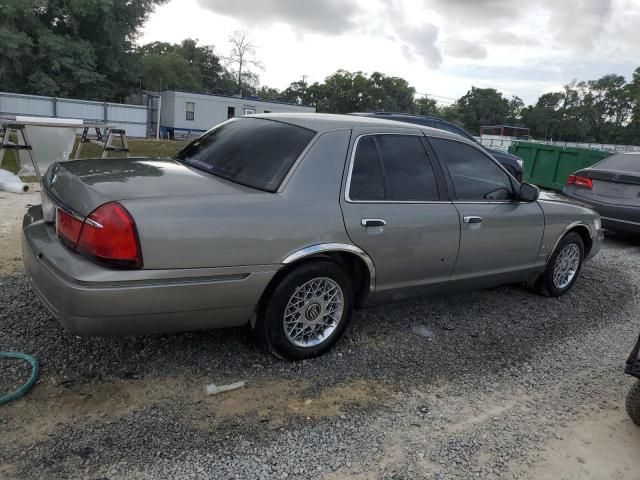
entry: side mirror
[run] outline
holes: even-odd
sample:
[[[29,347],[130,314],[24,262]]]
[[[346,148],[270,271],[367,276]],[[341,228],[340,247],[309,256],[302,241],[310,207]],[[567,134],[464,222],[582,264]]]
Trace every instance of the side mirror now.
[[[540,193],[540,191],[538,187],[534,185],[526,183],[522,183],[520,187],[519,195],[518,196],[518,200],[524,202],[534,202],[538,200]]]

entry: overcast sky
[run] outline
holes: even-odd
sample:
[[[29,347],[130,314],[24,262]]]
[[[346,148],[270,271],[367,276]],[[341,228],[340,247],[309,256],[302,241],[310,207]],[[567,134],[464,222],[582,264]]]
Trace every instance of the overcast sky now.
[[[260,75],[261,84],[282,89],[306,75],[309,82],[319,81],[339,69],[370,72],[377,71],[405,78],[421,93],[447,98],[458,98],[472,86],[494,87],[509,96],[518,95],[528,103],[534,102],[541,93],[557,90],[573,79],[593,79],[608,73],[618,73],[629,77],[640,64],[640,0],[531,0],[527,1],[491,0],[172,0],[152,14],[138,42],[162,41],[178,42],[187,37],[199,39],[201,43],[214,45],[220,55],[228,50],[228,35],[239,28],[248,31],[258,47],[258,57],[265,66]]]

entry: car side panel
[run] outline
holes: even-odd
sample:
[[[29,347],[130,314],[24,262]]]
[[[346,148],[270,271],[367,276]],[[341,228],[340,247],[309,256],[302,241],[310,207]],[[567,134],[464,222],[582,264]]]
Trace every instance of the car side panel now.
[[[244,266],[228,268],[181,269],[161,270],[127,270],[107,269],[88,260],[67,248],[58,240],[54,228],[43,221],[40,206],[34,206],[28,211],[24,221],[22,241],[23,257],[27,274],[35,291],[52,315],[69,330],[79,335],[99,335],[177,331],[241,325],[247,323],[259,299],[267,285],[281,266],[277,265]]]
[[[596,230],[594,222],[594,213],[592,209],[575,204],[571,204],[561,201],[553,201],[553,195],[545,194],[548,199],[542,199],[538,201],[545,214],[545,229],[541,248],[536,264],[540,267],[544,268],[549,257],[553,252],[557,244],[566,232],[576,227],[582,227],[588,229],[590,235],[594,243],[594,247],[599,247],[601,232]],[[591,256],[596,252],[592,251]]]
[[[462,217],[480,217],[483,221],[474,224],[462,223],[461,230],[460,253],[452,277],[452,281],[461,281],[481,277],[487,280],[496,277],[503,281],[517,280],[530,275],[534,269],[542,241],[545,224],[544,214],[537,202],[525,203],[513,201],[500,203],[482,202],[453,202]]]
[[[130,200],[122,202],[137,222],[145,269],[196,268],[272,264],[280,263],[291,254],[308,246],[323,243],[351,243],[346,234],[338,201],[342,176],[350,135],[349,129],[322,134],[296,168],[282,192],[226,196],[193,196]]]
[[[340,199],[346,228],[353,243],[364,250],[373,260],[376,270],[376,292],[368,301],[374,303],[397,300],[434,291],[448,282],[458,254],[460,230],[460,219],[457,211],[449,200],[427,202],[346,201],[348,171],[345,171],[344,185]],[[357,138],[366,135],[383,133],[421,136],[421,132],[410,127],[405,129],[386,129],[382,131],[368,128],[354,128],[347,168],[349,168]],[[365,228],[362,224],[362,219],[383,219],[387,224],[381,227]],[[432,157],[431,162],[435,163],[436,159]]]

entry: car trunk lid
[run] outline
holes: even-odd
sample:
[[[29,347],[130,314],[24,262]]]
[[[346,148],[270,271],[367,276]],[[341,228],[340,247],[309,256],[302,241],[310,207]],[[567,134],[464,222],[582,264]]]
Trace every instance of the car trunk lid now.
[[[592,180],[592,188],[575,187],[574,191],[574,195],[587,201],[591,200],[603,203],[632,206],[640,206],[640,176],[634,173],[614,171],[603,169],[587,169],[575,174]]]
[[[230,195],[257,192],[256,190],[237,184],[208,173],[191,168],[172,158],[115,158],[111,159],[84,160],[56,163],[46,174],[44,180],[45,191],[59,204],[82,216],[87,216],[97,207],[107,202],[142,198],[193,195]]]

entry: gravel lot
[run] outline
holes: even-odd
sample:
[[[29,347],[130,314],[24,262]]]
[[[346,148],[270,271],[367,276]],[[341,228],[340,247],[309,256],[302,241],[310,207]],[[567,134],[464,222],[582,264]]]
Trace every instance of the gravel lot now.
[[[562,299],[543,298],[516,286],[438,297],[360,311],[338,347],[323,358],[296,363],[283,363],[257,349],[242,329],[143,337],[81,339],[68,334],[46,313],[32,293],[21,269],[0,276],[0,349],[35,353],[42,366],[40,381],[26,397],[0,408],[0,478],[87,478],[91,479],[158,478],[398,478],[495,478],[640,479],[640,428],[633,426],[624,411],[624,398],[633,381],[621,373],[627,355],[640,330],[640,239],[610,238],[604,251],[585,267],[575,288]],[[28,370],[16,362],[1,362],[0,387],[4,391],[27,376]],[[203,395],[206,383],[222,384],[245,379],[247,388],[213,397]],[[428,328],[431,338],[411,333],[416,326]]]

